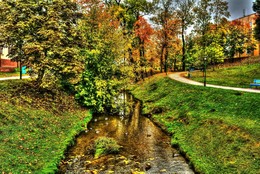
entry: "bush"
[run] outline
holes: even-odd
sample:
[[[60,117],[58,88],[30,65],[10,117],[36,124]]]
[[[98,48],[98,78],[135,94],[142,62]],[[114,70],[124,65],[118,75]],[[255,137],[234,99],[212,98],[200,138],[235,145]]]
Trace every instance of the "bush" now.
[[[95,153],[94,158],[98,158],[102,155],[110,154],[114,154],[119,152],[121,146],[118,145],[116,141],[112,138],[103,137],[99,137],[95,142],[94,149],[95,147]]]

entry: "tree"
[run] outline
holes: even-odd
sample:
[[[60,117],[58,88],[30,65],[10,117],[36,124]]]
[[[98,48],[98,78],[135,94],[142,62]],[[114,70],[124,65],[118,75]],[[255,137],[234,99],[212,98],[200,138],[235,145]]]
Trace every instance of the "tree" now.
[[[155,16],[151,19],[159,26],[157,34],[158,34],[158,38],[160,42],[160,70],[162,73],[164,68],[164,72],[167,72],[167,64],[170,42],[172,33],[173,33],[176,27],[175,22],[177,21],[174,13],[175,11],[175,1],[171,0],[165,0],[167,1],[161,0],[157,0],[159,1],[156,1],[157,6],[155,6],[155,10],[156,16]]]
[[[256,25],[254,29],[254,36],[256,40],[260,41],[260,15],[259,17],[260,13],[260,0],[256,0],[253,4],[253,9],[257,14],[257,19],[256,17],[255,25]]]
[[[241,54],[248,50],[249,51],[254,49],[254,42],[251,38],[249,31],[250,26],[244,24],[239,21],[234,21],[232,22],[227,24],[225,27],[228,29],[226,35],[226,42],[224,46],[225,55],[228,56],[229,59],[233,61],[236,53]]]
[[[213,0],[212,5],[212,12],[214,21],[217,26],[221,23],[222,18],[227,18],[231,15],[230,14],[228,10],[228,2],[225,0]]]
[[[196,30],[195,30],[199,35],[204,36],[205,34],[209,29],[209,27],[211,19],[211,0],[202,0],[198,2],[198,3],[194,9],[195,17],[195,26]]]
[[[109,112],[114,106],[114,100],[116,95],[122,84],[120,80],[123,75],[123,71],[120,67],[124,65],[123,58],[125,44],[122,30],[119,26],[120,22],[112,17],[107,9],[101,1],[85,1],[81,2],[85,12],[85,17],[80,24],[81,33],[84,40],[84,46],[81,51],[81,55],[84,59],[84,64],[85,68],[80,81],[76,87],[76,99],[85,106],[90,107],[96,112]]]
[[[22,0],[12,1],[1,1],[2,16],[1,25],[1,33],[5,33],[1,37],[0,41],[11,48],[9,55],[13,60],[18,60],[32,69],[33,72],[37,74],[37,85],[44,87],[51,87],[62,82],[68,81],[72,77],[81,72],[81,66],[82,64],[79,59],[78,53],[81,42],[77,28],[77,21],[81,16],[78,10],[78,7],[76,3],[70,0],[36,1]]]
[[[204,45],[201,45],[201,43],[200,39],[203,39],[201,38],[193,38],[194,40],[194,44],[192,49],[191,50],[190,62],[192,62],[193,66],[201,67],[204,63],[205,60],[212,65],[214,65],[218,63],[224,62],[225,55],[224,54],[224,49],[222,45],[220,43],[221,37],[221,33],[216,30],[214,31],[208,31],[208,32],[204,34],[204,39],[208,42]],[[213,69],[214,71],[214,66]]]
[[[125,55],[125,60],[128,60],[132,65],[134,67],[135,79],[138,80],[139,78],[140,73],[138,69],[142,69],[143,68],[139,66],[145,63],[144,55],[144,51],[145,51],[143,46],[142,39],[138,37],[141,35],[137,35],[136,36],[135,31],[139,25],[136,24],[140,18],[141,17],[145,14],[149,13],[152,6],[152,3],[146,0],[138,0],[140,1],[132,0],[120,1],[110,0],[106,1],[106,2],[111,10],[112,14],[112,16],[115,16],[117,20],[119,20],[124,33],[124,39],[128,39],[129,44],[127,44],[127,49]],[[140,54],[135,54],[135,49],[138,49],[139,53]],[[138,61],[141,60],[141,62]]]
[[[195,0],[178,0],[177,3],[177,15],[180,21],[181,25],[181,29],[182,45],[182,70],[184,71],[186,67],[186,47],[185,36],[185,32],[190,25],[194,23],[193,22],[194,16],[193,11],[195,7]]]
[[[25,3],[14,2],[10,1],[4,1],[0,3],[1,14],[0,17],[1,21],[0,30],[0,47],[8,47],[9,49],[9,55],[7,55],[13,59],[11,60],[19,61],[20,63],[20,67],[23,62],[24,62],[25,56],[24,52],[23,47],[25,43],[25,37],[29,34],[30,30],[28,26],[28,18],[30,18],[32,11],[30,7],[33,5],[29,2]],[[22,78],[22,74],[20,71],[20,78]]]
[[[140,66],[142,67],[146,67],[146,60],[147,62],[145,55],[145,47],[146,43],[150,41],[150,37],[153,33],[153,30],[150,25],[144,18],[140,16],[138,20],[135,22],[134,27],[135,28],[134,30],[136,37],[138,41],[139,48],[139,53],[140,59],[139,57]],[[143,73],[143,70],[142,71]]]
[[[198,1],[198,3],[194,10],[196,18],[195,27],[198,34],[202,36],[201,42],[202,45],[206,46],[205,43],[207,42],[204,37],[205,34],[210,30],[216,30],[219,28],[218,27],[225,18],[225,17],[229,17],[230,15],[228,11],[228,4],[226,1],[220,0],[200,0],[202,1]],[[213,23],[210,21],[214,21],[214,25],[217,26],[213,28],[211,27],[210,29],[210,25]]]

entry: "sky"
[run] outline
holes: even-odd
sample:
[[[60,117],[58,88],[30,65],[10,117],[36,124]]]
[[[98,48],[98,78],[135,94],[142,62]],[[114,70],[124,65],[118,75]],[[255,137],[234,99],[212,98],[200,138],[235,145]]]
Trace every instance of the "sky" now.
[[[231,15],[229,19],[231,20],[236,19],[242,17],[243,17],[243,9],[245,9],[245,15],[248,15],[254,13],[253,9],[252,11],[253,2],[256,0],[227,0],[229,4],[229,10]]]

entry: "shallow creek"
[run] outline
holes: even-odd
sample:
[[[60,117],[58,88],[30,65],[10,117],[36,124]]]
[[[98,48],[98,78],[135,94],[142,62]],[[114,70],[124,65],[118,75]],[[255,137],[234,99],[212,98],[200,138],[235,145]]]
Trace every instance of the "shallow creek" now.
[[[172,148],[170,144],[170,137],[163,132],[147,118],[140,115],[140,101],[134,101],[132,96],[128,95],[122,94],[123,102],[118,102],[122,104],[127,100],[131,103],[131,108],[123,111],[118,116],[108,115],[104,115],[94,116],[92,120],[88,125],[88,129],[77,137],[75,145],[68,150],[66,157],[61,163],[60,168],[58,173],[74,174],[76,173],[81,174],[96,173],[100,174],[113,173],[123,174],[134,173],[139,173],[139,172],[152,174],[163,173],[167,173],[172,174],[176,173],[181,174],[190,174],[194,173],[190,168],[183,157],[179,154],[177,150]],[[112,154],[103,156],[97,159],[93,157],[94,152],[93,147],[94,141],[100,136],[114,138],[122,148],[118,154]],[[124,114],[127,110],[129,114]]]

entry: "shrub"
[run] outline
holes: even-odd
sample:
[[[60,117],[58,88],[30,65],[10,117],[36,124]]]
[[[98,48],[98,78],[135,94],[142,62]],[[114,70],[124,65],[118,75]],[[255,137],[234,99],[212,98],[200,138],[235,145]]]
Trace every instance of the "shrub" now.
[[[99,137],[95,142],[94,149],[95,147],[95,153],[94,158],[99,158],[101,155],[110,154],[118,153],[120,149],[121,146],[118,145],[116,141],[112,138],[104,137]]]

